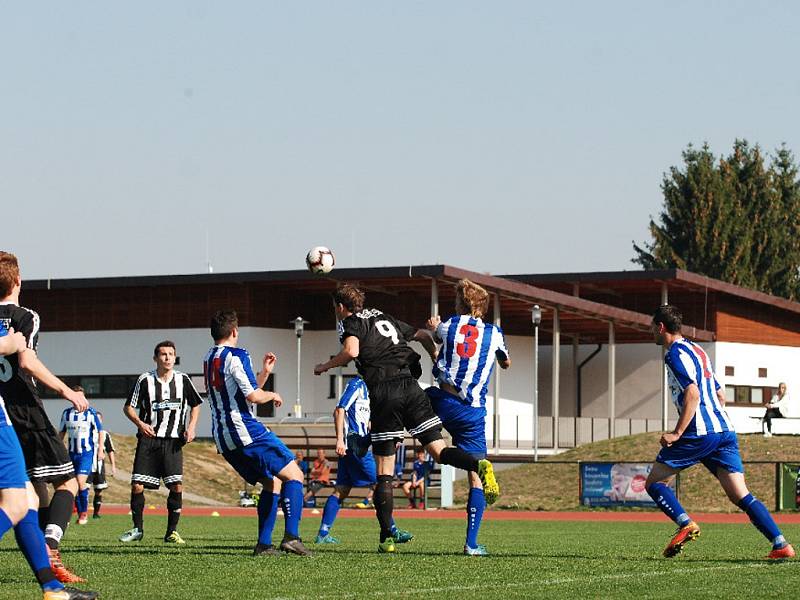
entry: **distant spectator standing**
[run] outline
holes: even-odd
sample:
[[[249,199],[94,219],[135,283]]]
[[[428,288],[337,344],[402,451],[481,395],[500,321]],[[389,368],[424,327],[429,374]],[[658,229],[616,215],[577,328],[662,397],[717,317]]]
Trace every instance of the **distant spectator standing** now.
[[[318,449],[317,453],[317,457],[314,461],[310,475],[310,480],[307,493],[303,499],[306,501],[315,496],[318,491],[322,488],[330,485],[330,476],[331,466],[326,457],[324,449]]]
[[[788,416],[788,406],[790,399],[785,382],[779,383],[777,392],[773,395],[769,402],[765,405],[767,409],[763,418],[763,422],[765,427],[764,433],[764,437],[772,437],[772,418],[784,418]]]

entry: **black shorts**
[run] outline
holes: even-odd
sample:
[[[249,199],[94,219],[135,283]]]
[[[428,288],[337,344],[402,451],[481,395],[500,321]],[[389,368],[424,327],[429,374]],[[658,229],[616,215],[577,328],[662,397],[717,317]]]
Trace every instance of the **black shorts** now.
[[[182,482],[183,466],[183,460],[182,453],[183,441],[176,438],[155,438],[141,437],[138,441],[134,459],[133,472],[131,479],[131,483],[139,483],[150,489],[158,489],[160,484],[162,478],[166,486]]]
[[[87,481],[93,485],[95,491],[103,490],[109,487],[106,477],[105,460],[97,461],[96,470],[92,472]]]
[[[369,389],[371,413],[371,437],[374,455],[389,456],[395,453],[395,443],[404,439],[404,428],[424,446],[442,437],[441,430],[442,425],[432,408],[429,399],[412,376],[399,376],[382,381]]]
[[[44,482],[56,485],[75,477],[72,461],[63,442],[58,436],[52,426],[44,430],[32,430],[16,431],[23,451],[27,474],[31,482]]]

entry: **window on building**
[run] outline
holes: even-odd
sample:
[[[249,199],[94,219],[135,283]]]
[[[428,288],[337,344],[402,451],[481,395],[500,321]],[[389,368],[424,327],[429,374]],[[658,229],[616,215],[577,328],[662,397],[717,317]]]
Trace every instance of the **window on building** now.
[[[758,377],[761,378],[766,378],[767,376],[767,368],[758,368]]]
[[[337,390],[336,381],[337,375],[329,375],[329,392],[328,399],[337,399]],[[349,381],[358,376],[355,374],[345,374],[341,377],[343,378],[343,389],[347,385]]]
[[[776,388],[763,386],[728,385],[725,389],[726,402],[740,406],[749,406],[760,405],[768,401],[774,393]]]
[[[273,418],[275,415],[275,407],[273,402],[268,402],[270,403],[256,405],[256,417]],[[275,375],[274,373],[269,376],[262,389],[266,391],[275,391]]]
[[[735,370],[733,366],[725,366],[724,372],[726,377],[727,376],[734,376],[735,372]]]

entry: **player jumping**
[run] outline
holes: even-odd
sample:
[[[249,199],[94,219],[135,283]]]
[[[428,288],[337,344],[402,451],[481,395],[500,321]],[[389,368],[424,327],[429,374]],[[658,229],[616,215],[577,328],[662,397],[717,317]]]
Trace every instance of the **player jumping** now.
[[[395,444],[404,438],[404,428],[413,435],[440,464],[448,464],[464,470],[479,472],[488,504],[493,503],[500,494],[491,463],[487,460],[478,460],[459,448],[445,446],[441,433],[441,421],[433,411],[429,400],[415,379],[421,374],[418,354],[411,349],[407,342],[414,340],[420,342],[435,362],[437,349],[428,331],[416,329],[378,310],[364,308],[365,294],[353,285],[343,284],[334,292],[335,315],[341,323],[342,350],[330,360],[315,367],[314,372],[317,376],[333,368],[346,365],[354,358],[359,373],[366,383],[369,391],[372,422],[371,435],[378,473],[374,502],[380,527],[379,553],[396,552],[395,541],[392,536],[393,491],[392,486],[395,462]]]
[[[511,363],[502,332],[499,328],[482,320],[488,309],[489,294],[481,287],[466,278],[457,283],[455,305],[456,315],[443,322],[437,315],[428,321],[428,328],[434,332],[434,339],[442,345],[432,371],[439,385],[426,390],[434,410],[453,439],[454,445],[478,459],[484,459],[487,454],[485,427],[487,386],[492,373],[496,357],[501,368],[507,369]],[[486,502],[478,473],[472,470],[469,474],[470,488],[467,505],[467,529],[464,555],[483,556],[487,554],[486,547],[476,542]]]
[[[680,416],[674,430],[663,434],[660,440],[662,446],[646,482],[646,490],[662,511],[680,527],[663,552],[664,557],[673,557],[680,553],[684,545],[700,536],[700,527],[687,515],[668,483],[681,471],[700,462],[716,477],[729,499],[747,514],[753,524],[773,545],[767,559],[787,559],[795,556],[795,550],[785,539],[766,507],[749,492],[746,486],[736,433],[724,409],[725,399],[724,392],[715,377],[711,360],[702,348],[681,335],[682,315],[676,307],[664,304],[654,312],[652,325],[655,341],[666,348],[665,360],[672,397]]]

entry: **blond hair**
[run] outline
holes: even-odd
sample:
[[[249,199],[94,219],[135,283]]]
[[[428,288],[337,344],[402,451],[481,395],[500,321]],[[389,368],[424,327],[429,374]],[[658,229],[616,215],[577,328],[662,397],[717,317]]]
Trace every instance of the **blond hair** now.
[[[456,287],[456,311],[462,314],[469,314],[476,318],[483,318],[488,311],[489,295],[485,289],[466,278],[460,280]]]

